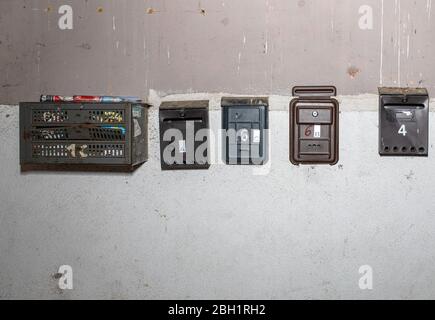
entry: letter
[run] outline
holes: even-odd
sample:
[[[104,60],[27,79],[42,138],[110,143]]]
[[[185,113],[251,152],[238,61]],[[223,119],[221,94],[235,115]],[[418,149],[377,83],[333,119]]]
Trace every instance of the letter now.
[[[205,141],[197,147],[195,151],[195,159],[198,164],[204,164],[209,163],[210,152],[209,151],[207,147],[208,145],[208,136],[209,130],[207,129],[201,129],[196,132],[195,140],[196,142],[201,141]]]
[[[198,307],[196,308],[197,310],[196,314],[197,312],[197,316],[195,317],[199,318],[201,314],[202,310],[202,307]]]
[[[222,155],[224,162],[226,162],[227,148],[226,149],[227,144],[229,144],[228,148],[228,152],[230,156],[230,159],[229,164],[233,165],[237,163],[236,159],[238,150],[237,143],[237,133],[235,129],[231,128],[227,130],[222,130],[222,134],[223,140],[222,138],[223,143],[222,148]]]
[[[62,275],[59,279],[58,285],[61,290],[72,290],[73,288],[73,274],[72,267],[68,265],[61,265],[57,273]]]
[[[364,265],[359,268],[359,273],[363,275],[359,280],[359,288],[362,290],[372,290],[373,288],[373,271],[372,267],[368,265]]]
[[[195,137],[194,130],[194,121],[187,121],[186,124],[186,164],[194,164],[195,160],[195,152],[194,141]]]
[[[171,128],[171,129],[166,130],[163,137],[163,141],[168,142],[166,141],[172,141],[172,142],[166,146],[163,152],[163,160],[166,164],[171,165],[175,163],[180,163],[180,165],[183,161],[183,153],[177,152],[177,148],[179,148],[178,142],[182,140],[183,140],[183,135],[181,131],[175,128]],[[174,137],[173,142],[172,140]]]

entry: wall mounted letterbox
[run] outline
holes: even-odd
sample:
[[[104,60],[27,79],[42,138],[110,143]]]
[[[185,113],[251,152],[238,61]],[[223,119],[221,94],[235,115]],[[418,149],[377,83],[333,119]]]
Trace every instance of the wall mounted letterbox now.
[[[429,110],[429,98],[427,90],[423,88],[379,88],[379,152],[381,156],[428,156],[428,132]]]
[[[210,168],[209,153],[209,101],[178,101],[176,102],[163,102],[159,109],[161,165],[162,170],[204,169]]]
[[[262,165],[266,163],[268,159],[268,98],[264,97],[255,98],[245,97],[241,98],[235,97],[224,98],[221,100],[222,112],[222,125],[224,137],[223,142],[223,158],[226,164],[235,165]]]
[[[294,165],[307,164],[328,164],[333,165],[337,163],[339,159],[339,105],[337,100],[331,97],[336,96],[336,88],[332,86],[318,86],[310,87],[293,87],[293,94],[294,98],[290,104],[290,160]]]
[[[147,160],[148,152],[148,105],[129,103],[61,103],[40,102],[36,103],[20,103],[20,159],[22,171],[37,170],[73,170],[96,171],[131,171]]]

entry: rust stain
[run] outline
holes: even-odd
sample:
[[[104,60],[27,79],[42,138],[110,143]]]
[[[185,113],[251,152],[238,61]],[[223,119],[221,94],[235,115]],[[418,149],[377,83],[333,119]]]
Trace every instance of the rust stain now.
[[[356,77],[361,71],[360,69],[354,66],[352,66],[348,68],[347,72],[348,74],[351,78],[351,79],[355,79]]]

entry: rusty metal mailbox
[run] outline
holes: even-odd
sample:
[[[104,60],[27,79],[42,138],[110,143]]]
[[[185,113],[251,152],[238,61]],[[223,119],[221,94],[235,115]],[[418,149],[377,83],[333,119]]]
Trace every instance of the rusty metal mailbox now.
[[[209,100],[204,101],[185,101],[163,102],[159,109],[161,165],[162,170],[204,169],[210,168],[209,153]]]
[[[62,103],[36,102],[34,103],[20,103],[20,162],[22,171],[39,170],[68,170],[99,171],[132,171],[147,160],[148,154],[148,105],[131,103]]]
[[[290,160],[294,165],[307,164],[328,164],[333,165],[337,163],[339,159],[339,105],[337,100],[332,97],[336,95],[336,88],[332,86],[298,86],[293,88],[293,96],[295,97],[290,104]]]
[[[429,96],[427,90],[423,88],[379,88],[379,152],[381,156],[428,156],[428,133],[429,111]]]
[[[223,147],[224,152],[223,157],[226,164],[235,165],[264,165],[268,160],[268,97],[224,97],[221,102],[222,110],[222,127],[224,132]]]

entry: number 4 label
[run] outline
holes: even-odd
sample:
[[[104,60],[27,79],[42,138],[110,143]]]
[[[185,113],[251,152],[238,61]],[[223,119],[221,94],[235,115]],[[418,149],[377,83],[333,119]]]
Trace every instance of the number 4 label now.
[[[399,130],[398,133],[399,134],[403,134],[401,135],[405,136],[407,135],[406,126],[404,125],[402,125]]]

